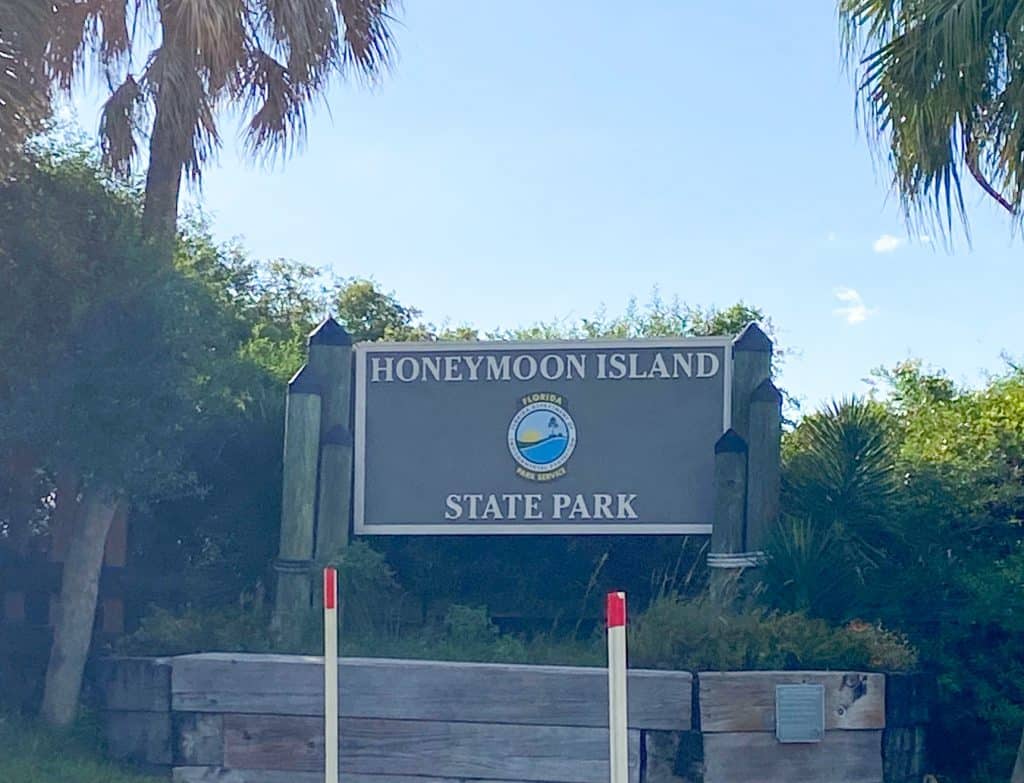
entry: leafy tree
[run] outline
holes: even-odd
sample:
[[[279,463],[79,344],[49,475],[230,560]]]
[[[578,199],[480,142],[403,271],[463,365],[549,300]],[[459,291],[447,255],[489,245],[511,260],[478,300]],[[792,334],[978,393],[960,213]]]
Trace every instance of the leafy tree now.
[[[193,478],[183,467],[183,431],[206,414],[212,398],[204,392],[219,371],[221,315],[201,287],[164,264],[143,240],[135,195],[110,184],[82,154],[60,157],[41,157],[25,163],[0,188],[0,265],[5,285],[0,292],[0,448],[28,455],[22,464],[34,473],[48,475],[57,489],[54,514],[71,521],[70,536],[43,702],[43,715],[53,723],[66,724],[73,719],[91,635],[104,546],[112,519],[120,506],[190,490]]]
[[[917,363],[906,363],[881,374],[886,393],[877,400],[836,405],[808,417],[786,437],[783,510],[792,517],[772,544],[772,559],[765,570],[765,599],[778,608],[797,609],[834,620],[869,619],[906,633],[921,653],[921,665],[936,677],[939,701],[933,713],[931,748],[938,768],[960,780],[1007,779],[1024,716],[1024,670],[1021,651],[1024,593],[1019,589],[1024,563],[1024,376],[1015,368],[978,390],[960,389],[941,374],[925,373]]]
[[[58,87],[69,92],[83,68],[98,65],[112,89],[103,109],[99,132],[105,162],[115,173],[128,173],[137,157],[138,139],[148,137],[147,171],[143,215],[145,232],[170,250],[176,227],[179,192],[183,175],[196,181],[220,142],[218,112],[225,108],[244,117],[249,152],[256,157],[286,153],[304,137],[307,110],[316,98],[323,95],[335,74],[374,78],[389,64],[392,53],[390,0],[288,0],[284,2],[192,3],[181,0],[160,0],[151,7],[120,0],[58,0],[47,62]]]
[[[1016,217],[1024,194],[1024,139],[1021,128],[1021,113],[1024,108],[1024,78],[1021,71],[1024,50],[1020,32],[1024,19],[1024,3],[1017,0],[986,0],[982,2],[953,2],[946,0],[838,0],[849,59],[858,62],[858,89],[864,125],[871,139],[885,149],[894,172],[894,183],[909,217],[917,220],[930,214],[948,228],[954,211],[965,216],[960,182],[968,172],[990,197]]]

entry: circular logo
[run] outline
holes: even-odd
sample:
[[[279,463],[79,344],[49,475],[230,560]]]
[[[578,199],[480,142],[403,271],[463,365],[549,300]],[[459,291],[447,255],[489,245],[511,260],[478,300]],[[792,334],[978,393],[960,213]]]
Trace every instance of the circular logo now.
[[[507,439],[510,452],[520,466],[531,471],[553,471],[565,464],[571,456],[576,445],[576,428],[573,419],[561,405],[547,401],[538,401],[524,406],[513,418],[509,425]]]

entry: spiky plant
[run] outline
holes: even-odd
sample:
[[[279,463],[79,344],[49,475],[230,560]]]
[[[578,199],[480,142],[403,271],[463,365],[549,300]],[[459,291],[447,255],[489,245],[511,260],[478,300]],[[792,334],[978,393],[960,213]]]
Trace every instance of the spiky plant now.
[[[861,117],[868,135],[885,151],[894,171],[894,185],[911,220],[950,229],[954,213],[965,215],[960,183],[967,172],[983,190],[1011,214],[1019,218],[1024,189],[1024,6],[1023,0],[839,0],[839,12],[847,57],[857,71]]]
[[[897,484],[894,462],[893,428],[885,409],[873,402],[854,398],[833,403],[820,412],[807,416],[786,440],[783,479],[783,506],[789,518],[780,526],[770,546],[771,561],[764,571],[772,592],[786,609],[800,609],[839,619],[843,615],[845,599],[866,583],[872,570],[881,565],[888,550],[897,542],[899,532],[893,518],[892,504]]]
[[[221,141],[220,124],[223,109],[242,117],[249,152],[257,157],[286,153],[305,137],[307,111],[336,75],[374,79],[387,68],[392,58],[391,10],[396,0],[56,0],[55,29],[48,52],[48,64],[57,85],[68,92],[83,69],[98,66],[111,88],[102,112],[99,133],[105,163],[115,172],[126,175],[139,160],[139,140],[149,137],[143,223],[148,234],[166,243],[175,235],[179,191],[184,176],[196,181]]]

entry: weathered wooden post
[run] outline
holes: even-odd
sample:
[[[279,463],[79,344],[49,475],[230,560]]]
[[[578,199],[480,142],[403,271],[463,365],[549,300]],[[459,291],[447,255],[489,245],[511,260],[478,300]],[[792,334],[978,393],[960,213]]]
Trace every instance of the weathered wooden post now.
[[[749,435],[747,439],[749,472],[746,509],[746,523],[743,550],[758,560],[762,557],[769,536],[779,517],[780,507],[781,459],[780,453],[782,396],[770,379],[765,379],[751,394]]]
[[[781,397],[771,381],[772,342],[756,323],[750,323],[732,344],[733,370],[731,396],[731,429],[722,436],[715,448],[715,512],[708,564],[711,569],[711,592],[722,598],[728,585],[736,581],[743,570],[757,565],[763,557],[762,546],[778,514],[779,470],[779,440],[781,433]]]
[[[351,429],[353,377],[351,336],[333,318],[327,317],[311,334],[309,340],[309,366],[321,381],[321,402],[319,479],[315,553],[318,558],[330,556],[347,544],[351,517],[353,458],[353,441]]]
[[[311,600],[310,568],[314,551],[314,532],[317,489],[317,476],[321,421],[321,384],[307,364],[289,382],[286,406],[282,490],[282,511],[279,556],[274,565],[278,575],[274,621],[275,628],[284,640],[294,643],[298,639],[302,618],[309,612]]]
[[[745,440],[749,440],[750,426],[750,411],[753,393],[763,381],[770,379],[773,346],[771,341],[756,323],[750,323],[733,342],[733,372],[731,410],[731,427],[739,433]]]
[[[714,508],[714,519],[708,561],[710,569],[710,590],[714,598],[721,599],[735,580],[742,564],[737,565],[736,558],[743,550],[743,537],[746,512],[748,453],[747,442],[733,429],[729,429],[715,445]]]

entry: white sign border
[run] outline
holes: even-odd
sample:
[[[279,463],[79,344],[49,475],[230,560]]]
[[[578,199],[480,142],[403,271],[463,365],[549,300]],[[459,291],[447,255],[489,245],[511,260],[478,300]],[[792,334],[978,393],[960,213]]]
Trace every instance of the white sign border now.
[[[723,385],[723,434],[731,427],[733,352],[734,337],[656,338],[615,340],[543,341],[501,341],[497,340],[418,342],[361,342],[354,345],[353,358],[355,365],[353,535],[504,535],[537,534],[560,535],[711,535],[713,525],[706,523],[648,523],[596,525],[585,522],[578,524],[418,524],[376,524],[365,521],[366,379],[367,356],[371,352],[427,352],[514,351],[592,349],[638,349],[696,347],[722,348],[724,352]]]

